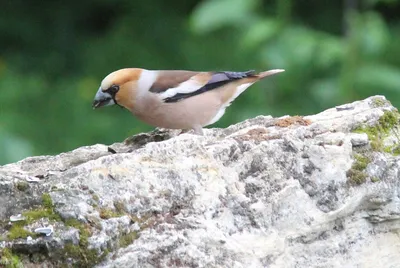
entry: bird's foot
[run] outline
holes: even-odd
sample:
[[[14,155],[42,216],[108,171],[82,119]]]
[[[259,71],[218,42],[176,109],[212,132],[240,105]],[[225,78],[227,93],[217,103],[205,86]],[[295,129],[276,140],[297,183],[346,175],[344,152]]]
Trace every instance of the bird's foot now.
[[[193,134],[198,135],[202,135],[200,136],[204,135],[204,133],[202,127],[195,127],[191,129],[184,129],[180,130],[180,132],[176,135],[182,135],[182,134],[190,132],[192,130],[193,130]]]
[[[176,135],[180,135],[188,132],[190,130],[186,129],[184,129],[180,130],[180,132]]]
[[[202,136],[204,135],[203,128],[200,126],[195,126],[197,127],[193,127],[194,133],[195,134]]]

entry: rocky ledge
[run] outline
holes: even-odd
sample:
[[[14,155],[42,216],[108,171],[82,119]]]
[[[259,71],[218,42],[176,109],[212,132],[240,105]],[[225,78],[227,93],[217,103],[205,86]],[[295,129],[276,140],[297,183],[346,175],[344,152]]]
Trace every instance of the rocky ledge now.
[[[207,129],[204,136],[157,130],[151,133],[137,135],[121,143],[89,146],[55,156],[31,157],[18,162],[0,167],[0,266],[13,267],[278,267],[400,267],[400,189],[399,185],[400,153],[399,112],[383,96],[375,96],[367,99],[329,109],[316,115],[273,118],[269,116],[260,116],[223,129]]]

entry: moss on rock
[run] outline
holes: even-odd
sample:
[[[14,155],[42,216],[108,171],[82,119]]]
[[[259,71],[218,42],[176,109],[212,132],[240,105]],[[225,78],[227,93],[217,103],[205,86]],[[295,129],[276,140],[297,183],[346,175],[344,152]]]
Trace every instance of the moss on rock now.
[[[121,235],[119,239],[119,247],[123,248],[128,246],[134,242],[139,236],[138,232],[136,231],[132,231],[134,232],[131,232]]]
[[[105,254],[101,254],[99,255],[95,249],[91,249],[85,248],[79,245],[75,245],[71,243],[68,243],[64,246],[63,251],[63,258],[65,259],[72,258],[74,261],[74,267],[92,267],[99,263],[104,259],[106,255]]]
[[[54,207],[50,194],[46,193],[45,192],[42,196],[42,201],[43,207],[49,209],[53,209]]]
[[[121,213],[109,208],[102,208],[99,210],[100,218],[104,219],[108,219],[116,217],[120,217],[124,215],[125,214]]]
[[[2,248],[4,249],[0,249],[0,267],[11,268],[20,268],[24,267],[21,262],[18,256],[12,253],[11,249],[7,248]]]
[[[375,183],[380,181],[381,180],[377,177],[372,177],[371,180],[371,182]]]
[[[391,105],[390,101],[387,100],[381,97],[373,97],[372,100],[372,104],[371,102],[372,107],[376,108],[381,107],[387,106],[391,106]]]
[[[13,222],[11,227],[8,232],[7,236],[8,240],[12,240],[21,238],[25,239],[29,236],[33,237],[33,238],[38,236],[36,234],[26,229],[26,226],[33,223],[42,218],[47,218],[52,221],[57,221],[57,222],[61,221],[60,216],[54,212],[53,208],[53,204],[51,198],[49,194],[42,194],[42,206],[26,211],[22,212],[22,214],[25,218],[23,221]]]
[[[354,157],[355,159],[353,163],[351,168],[346,172],[346,175],[348,179],[348,182],[353,185],[359,185],[366,182],[368,176],[364,170],[365,170],[368,165],[371,161],[372,160],[368,157],[364,155],[360,154],[355,154]]]
[[[22,238],[24,239],[28,237],[28,236],[35,237],[36,235],[36,234],[29,231],[24,228],[26,222],[22,221],[13,224],[8,233],[7,236],[8,239],[11,240]]]
[[[386,152],[394,154],[394,150],[399,146],[395,146],[385,147],[384,144],[384,139],[388,137],[391,131],[395,129],[399,124],[400,114],[396,111],[385,111],[383,115],[379,119],[377,124],[373,126],[362,126],[357,128],[352,131],[358,133],[366,133],[368,136],[372,150],[380,152]],[[400,152],[400,149],[397,149],[396,152]]]
[[[353,185],[359,185],[365,183],[368,176],[367,175],[365,172],[354,169],[351,169],[346,172],[347,179],[348,177],[348,182]]]
[[[118,200],[114,200],[113,204],[115,208],[116,212],[122,215],[127,214],[128,212],[128,211],[123,201]]]
[[[24,215],[28,224],[36,221],[42,218],[47,218],[50,220],[59,222],[61,219],[59,215],[55,213],[54,212],[52,209],[44,208],[39,208],[37,209],[31,210],[23,212],[22,215]]]
[[[79,267],[92,267],[96,264],[100,263],[105,257],[108,253],[108,251],[102,252],[104,253],[100,253],[95,249],[89,249],[89,245],[88,238],[92,235],[91,230],[89,225],[81,222],[75,219],[70,218],[65,221],[65,225],[78,229],[80,235],[79,240],[79,244],[76,245],[71,243],[67,243],[61,251],[61,255],[66,259],[71,258],[74,260],[74,266]]]
[[[18,190],[23,192],[27,190],[29,187],[29,186],[28,182],[22,181],[17,181],[15,185]]]

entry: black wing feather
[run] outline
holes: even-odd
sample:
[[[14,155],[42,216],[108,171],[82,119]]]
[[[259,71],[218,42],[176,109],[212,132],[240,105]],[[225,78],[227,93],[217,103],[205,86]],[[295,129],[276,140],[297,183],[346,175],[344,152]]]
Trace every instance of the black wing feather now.
[[[178,93],[173,96],[164,99],[164,102],[169,103],[177,102],[187,98],[195,96],[200,94],[220,87],[226,84],[236,80],[254,76],[256,72],[253,70],[243,72],[215,72],[210,79],[207,84],[195,91],[190,93]]]

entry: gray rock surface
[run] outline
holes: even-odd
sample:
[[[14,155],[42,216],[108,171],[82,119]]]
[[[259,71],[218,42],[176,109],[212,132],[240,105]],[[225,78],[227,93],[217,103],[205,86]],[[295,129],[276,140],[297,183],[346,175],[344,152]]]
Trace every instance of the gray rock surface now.
[[[267,116],[260,116],[223,129],[205,129],[205,136],[159,130],[127,139],[124,143],[88,146],[55,156],[30,157],[19,162],[0,167],[0,248],[3,252],[0,264],[8,263],[4,249],[8,247],[25,267],[58,267],[62,265],[80,267],[329,267],[400,267],[400,196],[399,119],[397,111],[383,96],[375,96],[364,100],[329,109],[316,115],[274,118]],[[20,231],[33,232],[37,227],[53,226],[55,232],[49,237],[35,235],[30,239]],[[10,216],[22,213],[29,220],[9,223]]]

